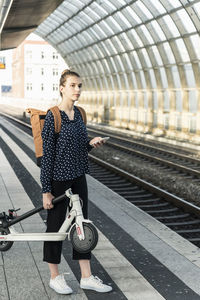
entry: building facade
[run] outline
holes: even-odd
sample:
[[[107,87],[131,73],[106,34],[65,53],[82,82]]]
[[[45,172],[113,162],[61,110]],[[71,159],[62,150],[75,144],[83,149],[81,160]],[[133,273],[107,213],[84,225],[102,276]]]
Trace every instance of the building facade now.
[[[13,97],[37,100],[55,100],[59,98],[59,81],[60,75],[63,70],[67,68],[66,64],[62,58],[53,47],[42,39],[33,34],[31,34],[22,44],[13,51],[13,62],[12,66],[13,72],[13,84],[12,93]]]

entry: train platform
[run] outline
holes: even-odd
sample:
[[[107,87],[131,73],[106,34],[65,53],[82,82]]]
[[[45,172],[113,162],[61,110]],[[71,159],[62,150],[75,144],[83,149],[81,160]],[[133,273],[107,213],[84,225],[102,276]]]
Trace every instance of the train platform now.
[[[0,300],[57,299],[74,299],[78,300],[87,299],[98,300],[102,299],[117,300],[125,299],[136,300],[159,300],[163,299],[172,300],[200,300],[200,287],[199,283],[200,273],[200,249],[195,246],[120,196],[93,178],[87,175],[89,194],[89,216],[99,230],[99,242],[93,253],[91,262],[93,274],[98,276],[113,287],[113,292],[106,294],[101,294],[91,291],[82,290],[79,286],[80,275],[78,263],[71,260],[71,251],[69,241],[63,244],[62,262],[60,266],[60,273],[66,273],[65,278],[74,291],[72,295],[58,295],[48,287],[49,273],[47,264],[42,261],[42,242],[15,242],[10,250],[0,253]],[[0,176],[0,212],[6,211],[10,208],[21,208],[20,215],[41,204],[41,196],[39,170],[34,161],[34,148],[32,138],[5,120],[0,119],[0,140],[0,159],[1,163]],[[37,214],[13,226],[16,230],[22,232],[45,232],[45,210],[41,214]]]

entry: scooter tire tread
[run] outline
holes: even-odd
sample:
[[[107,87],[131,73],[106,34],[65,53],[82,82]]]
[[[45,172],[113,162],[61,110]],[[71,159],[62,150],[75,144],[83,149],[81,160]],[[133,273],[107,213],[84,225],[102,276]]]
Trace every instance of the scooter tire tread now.
[[[14,242],[10,241],[0,241],[0,252],[4,252],[9,250],[12,246]],[[8,228],[0,228],[0,234],[2,235],[6,235],[10,233],[10,232]]]

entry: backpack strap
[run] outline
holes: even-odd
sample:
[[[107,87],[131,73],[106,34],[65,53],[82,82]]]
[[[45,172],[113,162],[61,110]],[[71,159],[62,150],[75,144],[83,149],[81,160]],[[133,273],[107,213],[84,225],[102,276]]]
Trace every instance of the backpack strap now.
[[[60,111],[58,107],[59,106],[55,106],[53,107],[52,107],[49,109],[52,113],[54,117],[54,121],[55,133],[59,133],[61,129],[61,118]]]
[[[81,107],[80,106],[76,106],[79,110],[81,114],[83,121],[85,124],[86,126],[87,122],[87,118],[85,110]]]

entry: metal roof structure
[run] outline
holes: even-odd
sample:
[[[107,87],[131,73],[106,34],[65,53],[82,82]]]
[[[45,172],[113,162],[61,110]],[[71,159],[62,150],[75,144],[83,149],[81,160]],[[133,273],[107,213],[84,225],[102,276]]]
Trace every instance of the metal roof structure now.
[[[53,45],[61,54],[68,64],[79,72],[83,78],[87,90],[107,90],[129,91],[133,90],[137,100],[137,91],[144,92],[144,99],[148,97],[147,93],[152,91],[155,104],[160,92],[164,93],[166,107],[172,90],[176,92],[174,100],[178,99],[183,89],[187,90],[189,99],[195,102],[198,98],[200,78],[200,0],[75,0],[64,0],[60,6],[37,28],[36,33]]]
[[[32,31],[36,29],[41,22],[49,16],[62,1],[62,0],[27,0],[1,0],[0,5],[0,31],[1,37],[0,46],[0,50],[4,50],[14,48],[18,46]]]

